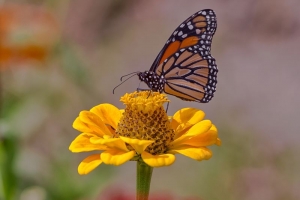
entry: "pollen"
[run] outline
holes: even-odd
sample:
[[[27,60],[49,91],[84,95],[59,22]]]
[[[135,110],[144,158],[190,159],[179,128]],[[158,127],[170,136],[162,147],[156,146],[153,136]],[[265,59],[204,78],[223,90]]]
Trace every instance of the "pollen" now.
[[[146,151],[154,155],[165,153],[169,144],[174,138],[174,130],[172,130],[167,114],[164,109],[163,104],[169,101],[164,94],[158,92],[146,91],[136,92],[130,94],[126,94],[120,99],[126,106],[125,110],[121,118],[116,131],[117,135],[135,139],[148,140],[155,141],[147,147]],[[128,148],[133,149],[130,148],[128,144]]]

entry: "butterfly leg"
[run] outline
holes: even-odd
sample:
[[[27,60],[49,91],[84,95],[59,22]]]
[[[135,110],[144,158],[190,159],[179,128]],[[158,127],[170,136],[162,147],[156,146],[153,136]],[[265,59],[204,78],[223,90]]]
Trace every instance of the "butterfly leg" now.
[[[168,112],[169,104],[169,102],[167,102],[166,113]]]

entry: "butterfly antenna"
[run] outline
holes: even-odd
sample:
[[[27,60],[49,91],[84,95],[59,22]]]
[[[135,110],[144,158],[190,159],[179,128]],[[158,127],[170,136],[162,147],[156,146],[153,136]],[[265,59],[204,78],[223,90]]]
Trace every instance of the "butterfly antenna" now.
[[[124,77],[134,74],[137,74],[139,72],[133,72],[122,76],[120,79],[120,81],[122,81]]]
[[[137,72],[134,73],[136,74],[131,73],[127,75],[124,76],[126,76],[131,75],[131,76],[126,79],[116,86],[113,90],[113,94],[114,94],[115,89],[131,78],[136,75],[137,75]],[[132,74],[133,74],[134,75],[132,75]],[[121,80],[122,80],[122,79],[121,78]]]

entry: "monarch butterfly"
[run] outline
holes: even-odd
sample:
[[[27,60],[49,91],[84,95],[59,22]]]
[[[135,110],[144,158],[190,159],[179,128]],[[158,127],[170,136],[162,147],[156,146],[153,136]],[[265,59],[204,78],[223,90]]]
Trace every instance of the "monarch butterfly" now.
[[[145,82],[152,91],[164,92],[168,94],[173,95],[184,100],[205,103],[209,102],[211,100],[216,89],[218,71],[215,59],[210,54],[212,39],[217,27],[217,20],[214,11],[210,9],[206,9],[197,12],[180,24],[170,37],[154,61],[149,71],[136,73],[141,81]]]

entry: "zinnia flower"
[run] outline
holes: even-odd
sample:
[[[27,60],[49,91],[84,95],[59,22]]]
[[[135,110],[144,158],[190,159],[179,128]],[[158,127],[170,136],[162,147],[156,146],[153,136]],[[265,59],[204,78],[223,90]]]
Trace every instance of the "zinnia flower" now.
[[[168,166],[174,163],[175,159],[175,154],[179,153],[198,161],[210,159],[213,153],[206,147],[214,144],[221,145],[217,129],[210,120],[204,120],[205,112],[194,108],[183,108],[176,112],[173,116],[169,117],[164,109],[163,104],[169,101],[164,94],[156,92],[142,91],[123,95],[120,100],[126,105],[125,110],[121,110],[110,104],[101,104],[92,108],[90,111],[81,111],[79,115],[73,123],[73,127],[82,133],[72,142],[69,148],[73,153],[92,151],[98,151],[83,160],[78,167],[79,174],[87,174],[98,166],[103,163],[117,166],[131,160],[142,161],[151,167],[157,167]]]

